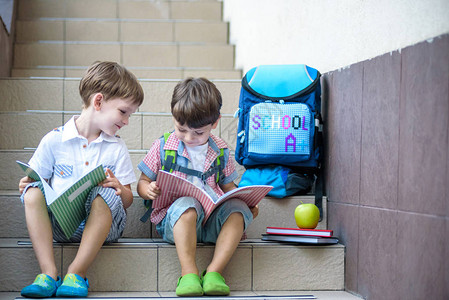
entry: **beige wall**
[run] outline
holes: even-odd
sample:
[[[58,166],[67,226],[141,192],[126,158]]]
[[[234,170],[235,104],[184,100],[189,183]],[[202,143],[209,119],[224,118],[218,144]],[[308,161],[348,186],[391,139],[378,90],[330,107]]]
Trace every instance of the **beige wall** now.
[[[354,63],[375,57],[449,32],[449,1],[444,0],[301,0],[224,0],[224,19],[230,22],[230,42],[236,46],[236,67],[246,71],[252,67],[261,64],[305,63],[318,69],[323,73],[344,67]]]

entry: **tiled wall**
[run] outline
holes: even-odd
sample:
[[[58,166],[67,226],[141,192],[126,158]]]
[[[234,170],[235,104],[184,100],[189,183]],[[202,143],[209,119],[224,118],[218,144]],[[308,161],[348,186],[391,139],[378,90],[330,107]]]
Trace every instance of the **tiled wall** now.
[[[345,288],[368,299],[449,299],[449,147],[448,140],[449,118],[449,33],[442,36],[335,71],[323,75],[324,118],[326,123],[327,169],[327,187],[329,219],[328,225],[346,246]]]

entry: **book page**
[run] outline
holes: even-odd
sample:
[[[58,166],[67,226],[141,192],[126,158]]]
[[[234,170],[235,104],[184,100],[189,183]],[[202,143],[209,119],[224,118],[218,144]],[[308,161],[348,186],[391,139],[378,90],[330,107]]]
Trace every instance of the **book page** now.
[[[160,170],[158,173],[156,182],[161,191],[161,193],[156,200],[153,201],[152,206],[154,208],[164,208],[169,206],[177,199],[185,196],[192,197],[200,201],[207,202],[212,201],[212,198],[204,191],[196,186],[192,183],[185,179],[168,172]]]
[[[204,223],[212,213],[214,209],[224,202],[230,199],[237,198],[245,202],[249,208],[255,207],[266,195],[273,187],[272,186],[258,185],[253,186],[247,186],[234,189],[226,193],[220,197],[216,203],[210,204],[205,204],[207,205],[202,204],[205,212],[205,218]]]
[[[203,223],[204,224],[216,207],[225,201],[232,198],[238,198],[244,201],[249,207],[253,207],[259,203],[273,187],[263,185],[242,187],[230,191],[222,196],[216,201],[215,201],[204,191],[185,179],[167,172],[160,170],[158,173],[156,182],[162,193],[153,202],[153,208],[163,208],[168,207],[178,198],[187,196],[192,197],[199,201],[203,208],[205,215]]]
[[[245,201],[250,208],[256,206],[265,195],[274,187],[266,185],[255,185],[251,186],[240,187],[232,190],[220,197],[217,203],[222,202],[228,199],[233,198],[237,198]]]
[[[45,197],[47,205],[51,204],[56,200],[57,196],[56,192],[52,189],[45,179],[34,170],[27,164],[20,161],[16,161],[18,164],[26,174],[29,177],[36,181],[41,181],[44,189]]]

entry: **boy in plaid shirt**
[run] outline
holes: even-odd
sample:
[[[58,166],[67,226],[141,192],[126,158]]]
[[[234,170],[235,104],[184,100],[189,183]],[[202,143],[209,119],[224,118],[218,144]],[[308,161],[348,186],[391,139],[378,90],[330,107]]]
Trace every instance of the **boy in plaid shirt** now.
[[[225,142],[210,132],[218,126],[222,101],[221,94],[213,83],[203,78],[187,78],[175,87],[171,103],[171,111],[173,116],[175,130],[166,138],[162,137],[154,142],[150,150],[138,167],[142,171],[137,188],[139,195],[145,200],[155,200],[161,192],[156,183],[157,174],[165,162],[165,151],[176,153],[175,161],[179,168],[172,173],[185,178],[206,191],[211,197],[216,198],[231,190],[236,188],[234,181],[238,176],[228,148]],[[192,197],[181,197],[168,207],[154,210],[151,215],[151,220],[164,240],[175,245],[181,266],[181,276],[178,281],[176,291],[177,296],[228,295],[230,290],[221,274],[235,251],[244,232],[258,212],[258,206],[251,209],[240,199],[230,199],[217,208],[203,226],[204,212],[200,203]],[[214,255],[206,270],[200,274],[195,260],[197,242],[212,243],[216,244]],[[220,155],[224,158],[224,165],[218,172],[209,172]],[[195,173],[211,175],[199,177]]]

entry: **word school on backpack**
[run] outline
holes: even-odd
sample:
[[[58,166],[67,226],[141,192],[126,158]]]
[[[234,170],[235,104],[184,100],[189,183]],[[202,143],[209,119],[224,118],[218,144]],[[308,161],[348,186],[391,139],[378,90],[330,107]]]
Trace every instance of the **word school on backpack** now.
[[[270,140],[272,145],[284,145],[284,147],[280,147],[276,146],[272,149],[264,148],[267,153],[289,154],[287,153],[307,155],[310,150],[309,129],[310,131],[310,114],[304,104],[304,107],[297,107],[296,110],[301,110],[294,115],[283,114],[274,112],[270,113],[260,114],[253,111],[250,117],[251,122],[250,127],[250,131],[249,148],[262,148],[261,145],[264,141],[269,142]]]

